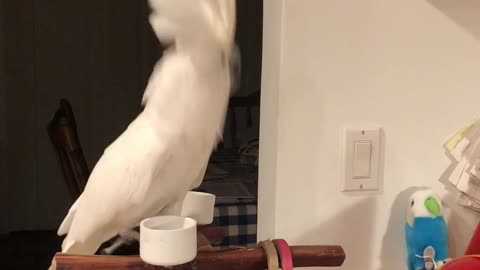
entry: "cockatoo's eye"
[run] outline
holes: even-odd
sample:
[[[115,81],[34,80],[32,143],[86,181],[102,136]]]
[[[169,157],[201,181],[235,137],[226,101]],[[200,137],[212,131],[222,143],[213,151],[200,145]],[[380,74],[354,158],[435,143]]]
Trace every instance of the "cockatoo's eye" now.
[[[411,202],[411,207],[413,207],[415,202],[413,199]]]

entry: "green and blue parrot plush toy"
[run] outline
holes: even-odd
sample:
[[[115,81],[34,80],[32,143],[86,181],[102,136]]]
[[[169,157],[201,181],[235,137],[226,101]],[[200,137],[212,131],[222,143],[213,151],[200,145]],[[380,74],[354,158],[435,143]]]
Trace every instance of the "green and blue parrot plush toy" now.
[[[410,198],[407,218],[407,222],[405,226],[408,266],[408,270],[427,270],[440,269],[443,264],[449,260],[448,249],[448,237],[447,226],[443,214],[443,208],[440,200],[431,189],[423,189],[415,192]]]

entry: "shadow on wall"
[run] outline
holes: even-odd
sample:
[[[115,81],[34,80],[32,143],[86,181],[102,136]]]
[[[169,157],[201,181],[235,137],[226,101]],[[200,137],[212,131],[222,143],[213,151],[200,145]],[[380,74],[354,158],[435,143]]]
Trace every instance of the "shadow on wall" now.
[[[376,199],[372,197],[360,201],[340,212],[326,222],[315,227],[295,240],[303,245],[328,244],[340,245],[344,248],[346,255],[346,259],[343,265],[340,269],[371,269],[371,260],[368,259],[372,256],[373,244],[372,240],[374,236],[375,226],[374,222],[375,220]],[[318,239],[321,239],[320,244]]]
[[[406,223],[406,216],[409,197],[416,191],[421,189],[421,187],[411,187],[399,193],[392,205],[390,217],[386,231],[382,243],[380,261],[381,267],[378,269],[393,269],[398,268],[399,265],[405,265],[406,269],[406,247],[404,233],[404,227]]]
[[[428,2],[454,21],[463,28],[471,34],[477,39],[480,40],[480,1],[476,0],[428,0]]]

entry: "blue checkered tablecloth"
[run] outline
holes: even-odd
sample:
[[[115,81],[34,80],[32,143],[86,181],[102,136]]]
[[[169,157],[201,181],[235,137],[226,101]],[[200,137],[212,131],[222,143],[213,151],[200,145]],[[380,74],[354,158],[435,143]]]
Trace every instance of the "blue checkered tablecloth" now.
[[[223,227],[225,232],[225,237],[223,242],[216,247],[225,248],[239,246],[243,246],[252,247],[257,245],[257,205],[256,200],[250,199],[239,199],[235,202],[225,202],[217,203],[215,207],[214,217],[212,225]]]

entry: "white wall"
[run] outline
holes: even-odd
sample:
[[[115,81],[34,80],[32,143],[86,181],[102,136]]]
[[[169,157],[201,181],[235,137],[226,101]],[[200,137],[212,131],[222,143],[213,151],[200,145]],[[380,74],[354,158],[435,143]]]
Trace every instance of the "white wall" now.
[[[347,252],[347,259],[342,269],[405,269],[404,223],[407,197],[412,192],[411,187],[421,185],[432,186],[443,195],[447,194],[439,180],[449,163],[442,150],[442,145],[449,136],[473,118],[480,115],[480,3],[466,0],[448,1],[439,0],[421,1],[366,0],[362,1],[330,0],[273,0],[265,2],[276,14],[269,14],[266,7],[265,26],[281,25],[280,34],[265,33],[265,52],[281,50],[277,53],[264,54],[261,146],[259,225],[259,239],[271,236],[285,238],[293,244],[341,244]],[[377,125],[384,128],[385,138],[384,185],[379,193],[344,194],[340,192],[340,141],[342,128],[347,125]],[[449,218],[453,257],[463,252],[477,221],[477,215],[455,205],[452,196],[445,196],[445,203],[452,214]]]
[[[259,177],[258,188],[262,191],[262,195],[258,199],[258,224],[262,224],[258,227],[258,235],[265,239],[272,237],[275,233],[276,178],[277,168],[277,158],[278,116],[278,90],[280,77],[281,57],[281,51],[282,9],[283,11],[282,1],[272,0],[264,0],[263,44],[262,71],[262,86],[260,113],[260,132],[261,136],[259,162]]]

